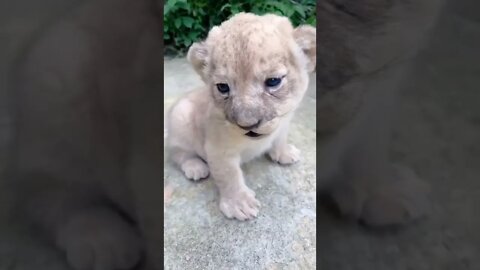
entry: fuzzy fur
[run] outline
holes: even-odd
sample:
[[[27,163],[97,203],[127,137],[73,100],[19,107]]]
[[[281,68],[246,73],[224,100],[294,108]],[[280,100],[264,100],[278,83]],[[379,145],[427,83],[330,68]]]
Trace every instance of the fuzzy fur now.
[[[410,169],[391,163],[388,155],[391,129],[395,122],[394,114],[398,98],[398,90],[408,70],[410,60],[423,45],[429,31],[433,27],[442,4],[441,0],[400,1],[392,0],[328,0],[319,2],[318,27],[319,42],[317,66],[317,136],[318,140],[317,179],[321,194],[327,194],[335,203],[342,214],[354,220],[359,220],[371,226],[383,226],[404,224],[422,217],[429,209],[429,187]]]
[[[14,129],[9,155],[9,181],[15,193],[16,203],[11,211],[34,226],[38,235],[43,236],[60,249],[73,269],[131,269],[140,262],[145,250],[145,242],[150,245],[149,250],[154,251],[152,241],[156,241],[150,226],[155,225],[157,231],[161,231],[161,222],[152,225],[153,217],[158,216],[160,203],[153,205],[160,191],[150,192],[156,184],[161,191],[161,178],[162,150],[158,138],[162,136],[161,117],[161,73],[162,59],[160,17],[156,13],[156,2],[148,0],[97,0],[79,2],[60,18],[54,18],[46,25],[42,25],[19,56],[10,74],[10,100]]]

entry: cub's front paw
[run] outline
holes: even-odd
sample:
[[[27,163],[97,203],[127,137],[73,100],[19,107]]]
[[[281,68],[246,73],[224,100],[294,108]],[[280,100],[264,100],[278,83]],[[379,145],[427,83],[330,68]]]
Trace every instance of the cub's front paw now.
[[[299,149],[298,149],[294,146],[290,144],[286,145],[286,147],[272,149],[268,152],[269,156],[273,161],[277,162],[282,165],[288,165],[296,163],[300,160],[300,155],[301,153]]]
[[[335,190],[332,195],[342,213],[346,216],[358,219],[370,227],[382,227],[396,225],[404,225],[420,218],[427,214],[430,207],[429,193],[430,189],[428,184],[419,179],[415,173],[409,168],[394,165],[393,169],[392,178],[379,182],[372,186],[362,186],[355,189],[351,187],[345,187]]]
[[[76,215],[70,219],[71,220],[60,229],[57,240],[60,247],[65,251],[69,264],[76,270],[106,270],[131,269],[138,263],[141,258],[143,248],[141,243],[141,239],[134,229],[115,213],[107,209],[93,209]]]
[[[259,210],[260,204],[255,198],[255,193],[246,186],[244,189],[237,191],[225,193],[221,194],[220,203],[220,210],[224,213],[226,217],[231,218],[235,218],[241,221],[251,219],[257,216]]]
[[[418,219],[426,215],[429,211],[431,204],[429,198],[430,188],[428,184],[417,177],[417,175],[410,169],[406,167],[395,166],[394,168],[397,181],[388,186],[380,187],[372,193],[372,194],[366,201],[363,208],[362,219],[367,225],[375,227],[390,225],[402,225]]]

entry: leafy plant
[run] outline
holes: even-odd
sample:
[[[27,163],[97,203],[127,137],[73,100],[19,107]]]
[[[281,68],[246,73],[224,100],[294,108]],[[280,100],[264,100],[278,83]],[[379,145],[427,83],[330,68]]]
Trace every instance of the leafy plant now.
[[[316,0],[283,0],[275,1],[271,0],[261,1],[250,0],[246,1],[241,1],[237,0],[233,1],[187,0],[166,0],[164,7],[164,39],[165,47],[181,54],[194,42],[204,38],[212,27],[219,24],[239,12],[251,12],[260,15],[267,13],[272,13],[288,17],[294,26],[305,24],[316,25]]]

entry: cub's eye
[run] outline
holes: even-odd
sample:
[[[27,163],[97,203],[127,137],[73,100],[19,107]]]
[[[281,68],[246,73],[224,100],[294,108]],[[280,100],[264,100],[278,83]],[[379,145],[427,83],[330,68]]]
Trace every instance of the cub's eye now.
[[[228,84],[222,83],[218,83],[220,84],[216,84],[218,91],[223,94],[227,94],[229,91],[230,90]]]
[[[273,87],[277,86],[281,83],[282,79],[283,78],[269,78],[265,81],[265,85],[268,87]]]

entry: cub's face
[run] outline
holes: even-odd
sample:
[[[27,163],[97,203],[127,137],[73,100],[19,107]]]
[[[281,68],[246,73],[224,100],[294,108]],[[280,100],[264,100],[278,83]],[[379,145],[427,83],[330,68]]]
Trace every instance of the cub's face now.
[[[188,59],[210,89],[212,98],[217,112],[229,122],[239,127],[239,131],[250,137],[257,137],[271,133],[278,127],[279,120],[288,115],[296,109],[306,91],[308,83],[308,72],[312,72],[315,67],[316,48],[315,44],[316,34],[315,28],[308,26],[302,26],[294,29],[287,18],[274,15],[259,16],[246,13],[240,13],[211,30],[206,40],[200,43],[194,43],[189,50]]]

